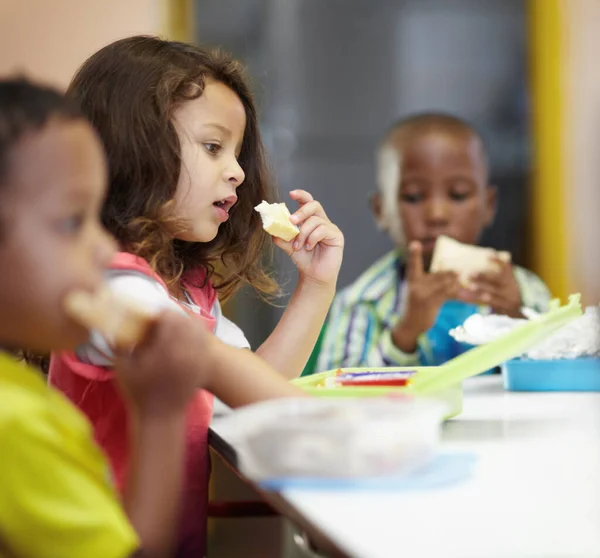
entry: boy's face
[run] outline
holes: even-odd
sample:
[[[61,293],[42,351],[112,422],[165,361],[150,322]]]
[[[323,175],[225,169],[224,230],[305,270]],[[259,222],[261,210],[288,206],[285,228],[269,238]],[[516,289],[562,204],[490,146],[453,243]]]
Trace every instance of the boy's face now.
[[[0,343],[40,351],[71,349],[87,339],[88,333],[66,315],[63,309],[63,298],[72,289],[96,290],[102,283],[104,271],[114,252],[114,244],[102,227],[99,216],[105,194],[107,177],[104,153],[99,142],[89,126],[83,120],[71,121],[52,120],[40,131],[31,133],[21,139],[9,153],[7,173],[0,188],[2,203],[0,212]]]
[[[397,150],[401,165],[397,195],[397,213],[405,242],[419,241],[422,245],[425,266],[429,267],[436,239],[441,235],[446,235],[467,244],[476,244],[485,227],[492,223],[496,207],[495,190],[487,184],[487,169],[481,145],[477,138],[471,135],[439,130],[431,130],[405,137],[401,133],[392,138],[390,146]]]

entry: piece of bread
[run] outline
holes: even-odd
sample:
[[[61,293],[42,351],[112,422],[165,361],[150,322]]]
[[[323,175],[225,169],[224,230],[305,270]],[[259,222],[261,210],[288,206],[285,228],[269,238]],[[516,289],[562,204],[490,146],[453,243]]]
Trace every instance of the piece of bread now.
[[[282,239],[289,242],[299,234],[299,228],[290,221],[290,213],[285,203],[276,203],[270,204],[263,200],[255,209],[260,214],[262,221],[264,230],[271,235]]]
[[[508,263],[512,260],[509,252],[502,251],[465,244],[446,236],[439,236],[436,242],[430,268],[431,272],[453,271],[457,273],[461,284],[466,287],[471,287],[470,277],[478,273],[493,272],[498,271],[498,266],[492,259],[496,258]]]
[[[132,347],[141,341],[145,335],[150,324],[157,314],[146,309],[128,300],[111,293],[109,289],[105,288],[93,294],[85,291],[73,291],[66,296],[63,302],[65,310],[71,318],[86,328],[99,331],[110,343],[120,347]]]

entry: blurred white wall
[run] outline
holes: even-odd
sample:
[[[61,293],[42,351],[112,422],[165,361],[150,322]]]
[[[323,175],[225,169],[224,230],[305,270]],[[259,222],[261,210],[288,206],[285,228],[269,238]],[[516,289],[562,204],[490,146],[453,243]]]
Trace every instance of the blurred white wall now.
[[[16,72],[24,73],[33,78],[62,87],[66,86],[74,73],[87,57],[104,45],[119,38],[134,34],[162,34],[165,30],[165,15],[168,4],[165,0],[0,0],[0,76]]]

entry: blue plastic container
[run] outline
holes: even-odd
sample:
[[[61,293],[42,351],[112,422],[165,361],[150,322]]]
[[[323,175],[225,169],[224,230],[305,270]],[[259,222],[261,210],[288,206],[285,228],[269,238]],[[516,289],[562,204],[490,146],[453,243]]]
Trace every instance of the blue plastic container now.
[[[530,391],[592,392],[600,392],[600,359],[592,358],[582,358],[570,360],[537,360],[517,359],[508,361],[502,365],[502,371],[505,389],[512,391]]]

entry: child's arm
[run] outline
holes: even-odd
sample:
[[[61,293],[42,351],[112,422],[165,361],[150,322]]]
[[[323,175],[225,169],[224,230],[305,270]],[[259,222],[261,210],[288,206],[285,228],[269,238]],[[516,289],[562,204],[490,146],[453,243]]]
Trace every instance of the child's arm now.
[[[171,556],[177,530],[177,521],[182,485],[185,450],[185,409],[173,412],[154,412],[151,408],[141,412],[131,414],[131,459],[123,499],[123,503],[127,514],[141,541],[140,558]]]
[[[273,332],[256,352],[287,378],[294,378],[300,375],[311,353],[326,317],[335,293],[337,279],[343,256],[344,237],[340,230],[329,220],[320,203],[314,200],[308,192],[297,190],[290,193],[291,197],[300,203],[300,207],[291,217],[292,222],[300,227],[300,234],[289,243],[275,237],[275,244],[287,253],[299,270],[299,283],[281,319]]]
[[[406,290],[407,288],[406,305],[404,313],[392,330],[390,335],[392,344],[403,353],[414,353],[419,347],[419,340],[423,334],[431,328],[435,323],[441,308],[445,302],[458,292],[459,287],[456,275],[452,272],[426,273],[424,269],[421,243],[413,242],[409,248],[409,256],[407,268]]]
[[[198,386],[206,383],[206,377],[213,368],[216,357],[211,349],[213,337],[204,327],[197,328],[193,337],[193,351],[183,332],[188,330],[193,321],[178,313],[168,311],[162,313],[149,327],[149,331],[142,342],[132,350],[116,351],[115,366],[120,387],[129,408],[131,447],[129,472],[124,491],[124,507],[141,540],[142,556],[159,557],[171,555],[175,538],[184,469],[186,418],[186,409]],[[148,358],[149,353],[155,356],[152,360]]]
[[[300,375],[310,356],[335,294],[335,285],[330,287],[311,284],[300,279],[299,283],[292,296],[279,322],[273,332],[255,352],[288,379],[292,379]]]
[[[407,304],[402,317],[394,324],[387,323],[378,315],[372,302],[353,298],[343,292],[337,296],[332,306],[317,368],[321,371],[341,367],[359,367],[420,366],[438,364],[445,361],[451,352],[452,338],[434,326],[444,300],[443,296],[436,297],[437,290],[444,290],[446,282],[451,284],[455,281],[453,275],[428,275],[423,272],[420,245],[411,246],[411,258],[408,262],[406,293]]]
[[[179,506],[185,450],[185,412],[188,402],[199,385],[208,389],[232,407],[264,399],[281,396],[302,396],[303,392],[286,381],[251,352],[233,348],[223,343],[210,333],[200,321],[192,320],[173,312],[164,312],[151,327],[149,334],[141,344],[132,351],[118,352],[115,364],[124,395],[128,402],[133,419],[132,438],[132,458],[124,496],[124,504],[131,521],[140,537],[145,556],[165,556],[171,548]]]
[[[304,396],[304,392],[290,383],[261,358],[250,351],[229,346],[207,331],[204,325],[198,320],[190,320],[167,311],[159,320],[161,338],[147,341],[132,353],[121,353],[116,363],[119,368],[133,374],[145,374],[148,370],[155,374],[162,374],[167,383],[174,371],[184,368],[196,374],[197,386],[207,389],[229,406],[236,407],[267,399],[279,397],[297,397]],[[164,374],[165,370],[169,370],[171,374]],[[165,397],[162,393],[161,400]]]
[[[406,353],[395,347],[391,339],[391,330],[382,323],[371,304],[364,302],[347,301],[343,293],[337,297],[332,306],[317,365],[317,371],[331,370],[336,368],[369,367],[378,368],[392,366],[416,366],[420,364],[418,351]]]

